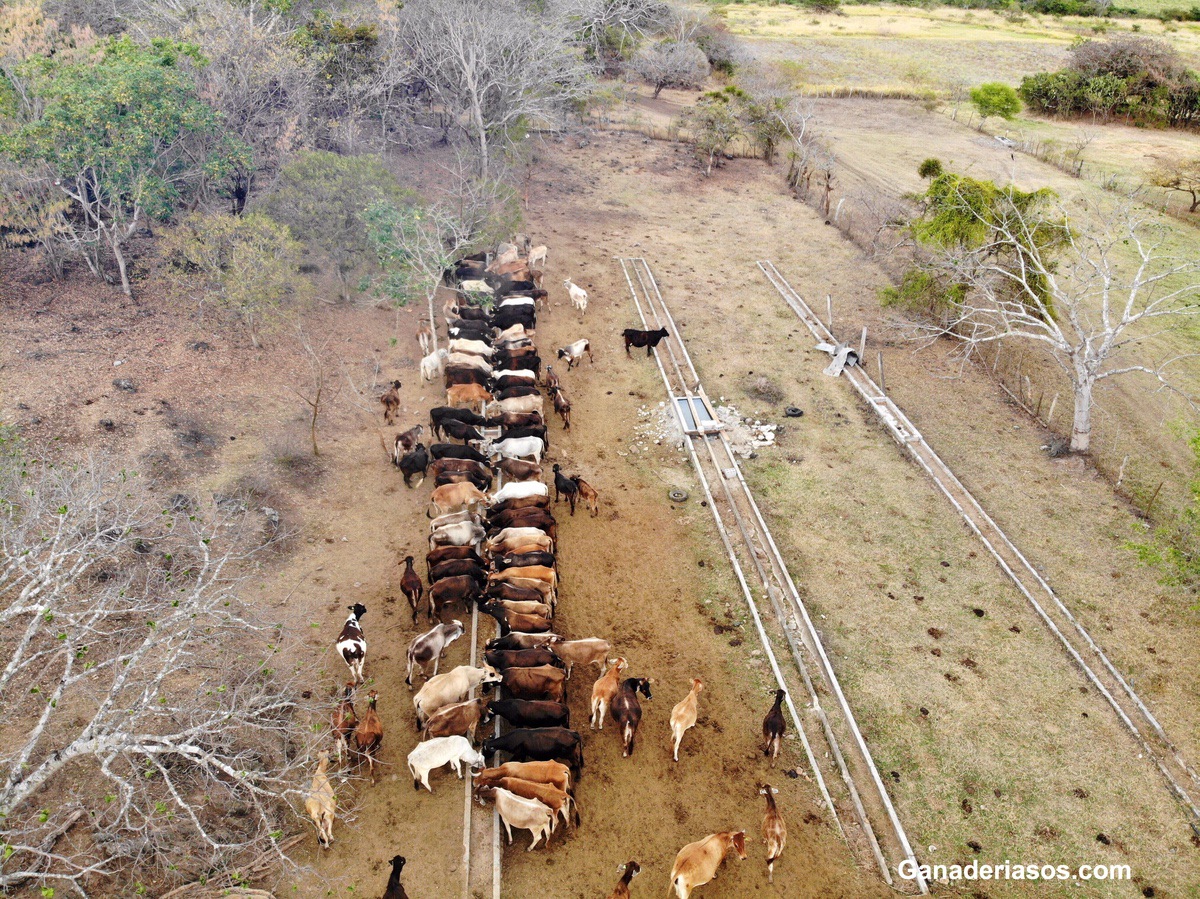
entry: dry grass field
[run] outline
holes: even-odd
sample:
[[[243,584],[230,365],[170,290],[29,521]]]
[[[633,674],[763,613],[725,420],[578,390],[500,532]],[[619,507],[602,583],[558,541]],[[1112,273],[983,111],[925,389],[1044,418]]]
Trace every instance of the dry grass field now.
[[[1081,38],[1101,38],[1105,32],[1129,31],[1136,23],[1139,33],[1168,39],[1193,67],[1200,62],[1200,26],[1188,22],[1165,26],[1156,20],[1099,22],[1088,18],[1032,15],[1010,16],[989,11],[880,5],[843,6],[839,15],[817,14],[787,5],[730,4],[717,7],[732,32],[744,40],[759,58],[775,60],[803,92],[818,94],[853,89],[877,94],[938,92],[957,85],[973,86],[989,80],[1017,84],[1025,74],[1062,67],[1072,42]]]

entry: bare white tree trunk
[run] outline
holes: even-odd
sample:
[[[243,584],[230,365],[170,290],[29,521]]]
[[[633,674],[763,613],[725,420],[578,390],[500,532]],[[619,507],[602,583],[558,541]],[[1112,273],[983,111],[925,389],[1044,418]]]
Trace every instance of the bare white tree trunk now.
[[[1074,452],[1084,453],[1089,452],[1092,423],[1093,395],[1094,381],[1083,380],[1073,385],[1074,401],[1074,412],[1070,448]]]

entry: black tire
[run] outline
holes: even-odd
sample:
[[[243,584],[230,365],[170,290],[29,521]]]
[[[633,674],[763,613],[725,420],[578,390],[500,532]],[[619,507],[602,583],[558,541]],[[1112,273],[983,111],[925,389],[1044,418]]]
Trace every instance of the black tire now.
[[[803,417],[805,411],[795,406],[787,406],[784,411],[785,416],[791,418]]]
[[[671,488],[668,492],[668,496],[671,501],[677,503],[681,503],[687,500],[689,495],[688,492],[680,488]]]

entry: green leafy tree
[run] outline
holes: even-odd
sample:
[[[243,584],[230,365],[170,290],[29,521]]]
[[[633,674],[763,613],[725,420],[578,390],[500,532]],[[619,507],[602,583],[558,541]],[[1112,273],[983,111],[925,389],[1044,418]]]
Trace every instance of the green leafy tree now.
[[[400,200],[406,195],[396,179],[377,158],[365,156],[344,156],[324,151],[308,151],[298,155],[281,169],[277,188],[266,200],[266,209],[272,218],[287,225],[296,237],[312,249],[328,258],[337,276],[343,299],[350,299],[350,274],[369,256],[372,249],[368,239],[363,211],[372,203],[384,200]]]
[[[430,322],[435,322],[434,299],[444,271],[472,245],[472,234],[469,223],[449,207],[441,204],[426,205],[414,200],[402,203],[383,201],[373,203],[366,210],[368,237],[380,263],[383,273],[378,284],[379,291],[401,307],[413,299],[423,299],[428,305]],[[433,327],[435,350],[437,337]]]
[[[734,104],[730,95],[722,91],[706,93],[696,105],[685,110],[682,119],[691,133],[697,156],[705,163],[705,176],[709,176],[716,159],[725,152],[735,137],[742,133],[742,127]]]
[[[941,160],[931,157],[924,160],[918,168],[918,174],[923,179],[931,179],[936,178],[943,174],[944,170]]]
[[[261,212],[241,216],[195,212],[164,237],[161,250],[180,288],[199,293],[200,304],[209,299],[239,318],[248,330],[253,345],[258,348],[261,332],[311,298],[311,282],[300,270],[304,250],[285,227]]]
[[[983,121],[990,117],[999,117],[1009,121],[1021,111],[1021,100],[1016,90],[1010,86],[999,82],[993,82],[980,85],[970,91],[970,98],[981,118],[980,127],[982,131]]]
[[[106,248],[117,264],[123,292],[131,295],[125,245],[149,219],[166,219],[181,203],[202,193],[208,183],[227,174],[247,150],[238,140],[222,139],[220,117],[198,97],[188,65],[202,62],[193,46],[158,40],[150,48],[140,47],[127,38],[110,39],[87,63],[60,62],[57,58],[37,57],[22,63],[16,71],[26,79],[40,109],[35,118],[0,138],[0,151],[28,170],[42,165],[56,187],[72,201],[74,241],[95,274],[103,276],[101,252]]]

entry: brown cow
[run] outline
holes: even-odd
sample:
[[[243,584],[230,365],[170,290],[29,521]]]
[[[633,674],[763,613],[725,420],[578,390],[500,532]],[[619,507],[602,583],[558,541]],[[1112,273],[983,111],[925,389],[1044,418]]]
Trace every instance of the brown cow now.
[[[380,400],[384,407],[384,412],[385,424],[391,424],[395,413],[398,409],[400,405],[399,390],[402,386],[400,380],[394,380],[389,388],[380,398]]]
[[[709,882],[713,879],[725,856],[732,847],[742,861],[746,858],[745,831],[715,833],[683,847],[678,854],[671,871],[670,885],[676,892],[677,899],[689,899],[692,889]]]
[[[503,684],[508,696],[515,698],[563,702],[566,694],[565,681],[565,671],[556,667],[547,665],[528,668],[510,668],[502,672]]]
[[[427,515],[431,518],[453,511],[466,508],[475,503],[487,503],[489,499],[488,495],[469,482],[445,485],[436,488],[430,495],[430,510],[435,512]]]
[[[491,401],[493,396],[482,384],[465,384],[453,385],[447,388],[447,405],[454,407],[467,407],[479,404],[481,405]]]
[[[514,777],[537,783],[549,784],[562,791],[570,793],[572,788],[570,768],[565,764],[554,761],[534,761],[530,762],[508,762],[493,768],[486,768],[474,775],[476,786],[495,785],[498,780],[505,777]]]
[[[435,620],[440,620],[442,609],[447,605],[454,602],[462,602],[465,608],[470,609],[470,603],[476,599],[481,591],[478,581],[472,575],[459,575],[442,579],[433,584],[428,591],[430,617]]]
[[[458,735],[463,736],[474,743],[477,726],[482,723],[486,725],[490,717],[487,708],[488,699],[482,697],[439,708],[427,721],[421,739],[426,740],[433,738]]]
[[[563,822],[570,826],[570,815],[573,810],[577,827],[579,822],[578,810],[572,808],[573,800],[570,794],[553,786],[513,777],[504,777],[496,781],[493,785],[509,791],[522,798],[538,800],[555,812],[556,817],[550,828],[553,832],[557,820],[557,816],[561,815]]]
[[[406,567],[400,583],[401,590],[407,597],[411,607],[414,625],[418,621],[419,605],[423,592],[423,586],[421,578],[414,570],[413,565],[414,557],[409,556],[404,559]]]

